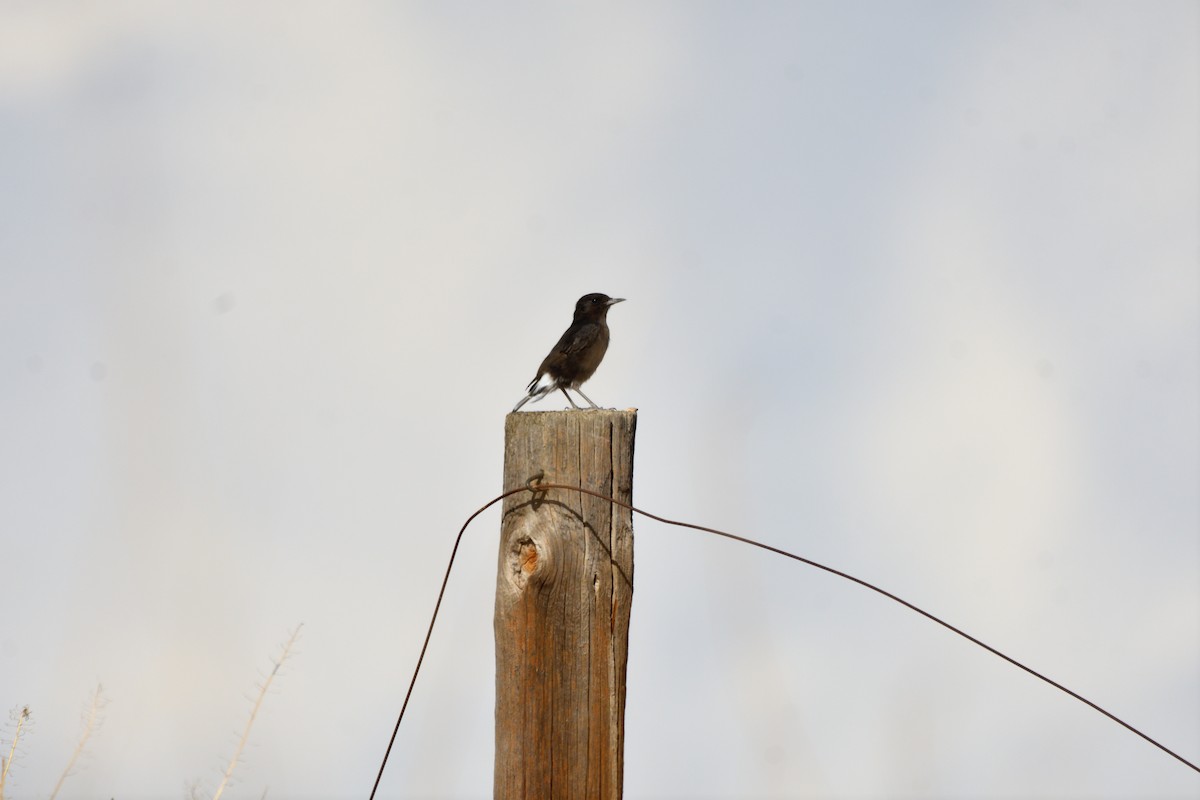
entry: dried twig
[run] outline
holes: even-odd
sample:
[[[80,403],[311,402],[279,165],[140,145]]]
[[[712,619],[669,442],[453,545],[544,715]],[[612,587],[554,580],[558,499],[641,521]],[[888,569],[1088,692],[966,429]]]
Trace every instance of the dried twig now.
[[[77,745],[48,800],[55,800],[66,779],[70,776],[90,737],[98,728],[102,721],[99,717],[99,712],[106,704],[101,685],[97,685],[87,709],[83,716],[83,729],[81,737]]]
[[[281,655],[274,663],[273,669],[263,682],[240,740],[234,753],[213,796],[212,800],[219,800],[230,780],[234,770],[238,764],[248,739],[251,729],[271,684],[282,666],[289,657],[303,624],[297,626],[284,646]]]
[[[21,735],[30,719],[31,713],[27,705],[18,711],[14,710],[13,715],[15,726],[15,730],[11,740],[7,756],[0,755],[0,800],[4,800],[4,790]]]

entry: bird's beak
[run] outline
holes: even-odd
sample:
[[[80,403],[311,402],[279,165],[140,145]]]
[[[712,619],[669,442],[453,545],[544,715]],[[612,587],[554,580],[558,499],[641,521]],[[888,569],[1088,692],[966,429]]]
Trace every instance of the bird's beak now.
[[[608,307],[609,306],[625,301],[625,298],[610,298],[607,303]]]

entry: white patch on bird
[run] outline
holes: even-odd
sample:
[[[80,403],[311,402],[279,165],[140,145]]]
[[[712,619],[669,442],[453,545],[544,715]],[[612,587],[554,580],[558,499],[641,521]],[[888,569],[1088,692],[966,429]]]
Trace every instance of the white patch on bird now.
[[[516,412],[528,402],[539,400],[558,387],[554,380],[547,375],[542,375],[536,383],[516,405],[512,411]]]
[[[538,380],[529,393],[538,396],[543,396],[556,388],[556,384],[553,378],[548,374],[543,374]]]

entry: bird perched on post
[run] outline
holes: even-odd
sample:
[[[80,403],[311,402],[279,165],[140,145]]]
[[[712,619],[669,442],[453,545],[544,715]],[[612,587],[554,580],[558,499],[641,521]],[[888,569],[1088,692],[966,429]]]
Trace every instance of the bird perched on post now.
[[[572,323],[539,366],[537,374],[528,386],[527,393],[514,407],[514,412],[531,400],[538,400],[556,389],[561,390],[573,407],[579,409],[566,389],[574,389],[593,409],[598,407],[580,390],[580,385],[592,376],[601,362],[609,344],[609,330],[606,320],[608,309],[616,303],[623,302],[624,298],[613,298],[601,293],[593,293],[581,297],[576,304]]]

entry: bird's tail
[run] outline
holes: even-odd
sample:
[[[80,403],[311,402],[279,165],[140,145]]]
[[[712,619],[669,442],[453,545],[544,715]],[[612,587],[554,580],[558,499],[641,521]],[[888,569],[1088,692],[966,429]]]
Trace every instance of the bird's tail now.
[[[520,400],[513,409],[514,412],[518,411],[523,405],[532,400],[539,400],[552,391],[557,387],[556,381],[546,374],[542,373],[533,379],[527,389],[527,395]]]

